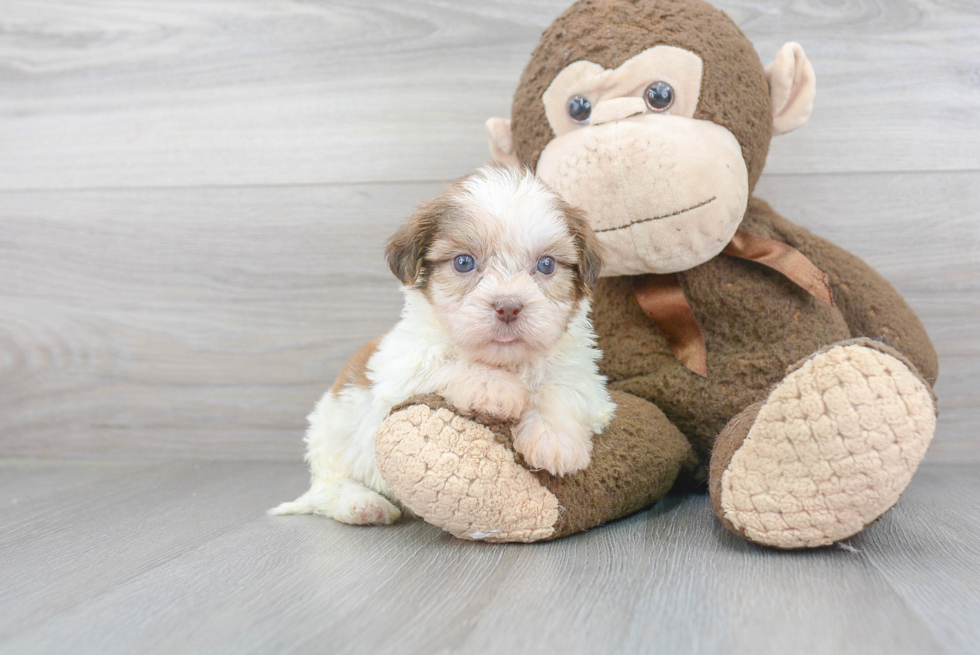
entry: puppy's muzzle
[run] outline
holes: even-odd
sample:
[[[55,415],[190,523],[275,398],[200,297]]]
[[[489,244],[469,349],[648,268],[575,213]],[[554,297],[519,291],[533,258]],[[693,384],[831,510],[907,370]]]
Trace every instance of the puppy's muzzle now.
[[[498,319],[506,324],[510,323],[517,319],[519,314],[523,308],[523,303],[516,299],[512,298],[506,298],[498,301],[493,305]]]

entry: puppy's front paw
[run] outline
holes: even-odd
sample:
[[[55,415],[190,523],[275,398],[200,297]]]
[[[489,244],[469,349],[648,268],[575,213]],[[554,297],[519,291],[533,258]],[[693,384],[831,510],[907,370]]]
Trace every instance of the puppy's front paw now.
[[[529,396],[523,382],[515,375],[501,371],[485,371],[447,385],[443,391],[443,396],[452,404],[463,413],[489,416],[504,420],[517,420],[523,413],[527,405]]]
[[[514,430],[514,448],[522,455],[529,466],[543,469],[554,475],[561,476],[574,473],[587,467],[590,462],[592,446],[591,433],[582,427],[563,428],[534,413],[528,413]]]

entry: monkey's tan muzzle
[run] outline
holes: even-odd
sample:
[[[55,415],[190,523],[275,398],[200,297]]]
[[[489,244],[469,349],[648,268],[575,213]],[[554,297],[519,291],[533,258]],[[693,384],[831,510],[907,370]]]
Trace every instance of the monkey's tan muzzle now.
[[[601,119],[632,111],[623,98],[598,104],[599,122],[588,129],[570,132],[553,140],[541,154],[536,174],[570,203],[585,210],[607,253],[604,276],[679,272],[693,267],[716,256],[732,238],[744,215],[748,197],[748,176],[738,141],[728,130],[712,122],[672,116],[647,114],[605,122]]]

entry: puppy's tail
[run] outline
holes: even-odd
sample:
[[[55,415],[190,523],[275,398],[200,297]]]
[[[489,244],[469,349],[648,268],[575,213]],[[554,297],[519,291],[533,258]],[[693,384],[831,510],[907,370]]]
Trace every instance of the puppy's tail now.
[[[314,505],[307,500],[308,493],[291,502],[285,502],[275,507],[268,510],[268,514],[273,515],[290,515],[313,514],[315,509]]]

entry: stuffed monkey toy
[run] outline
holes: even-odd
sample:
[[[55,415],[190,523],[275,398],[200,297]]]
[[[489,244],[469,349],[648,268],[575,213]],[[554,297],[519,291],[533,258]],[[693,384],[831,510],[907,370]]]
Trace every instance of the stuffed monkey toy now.
[[[509,427],[462,416],[438,397],[415,398],[392,412],[375,439],[378,461],[386,481],[407,509],[461,538],[506,541],[543,541],[587,529],[651,505],[669,490],[707,485],[713,509],[726,527],[752,542],[783,549],[817,547],[840,541],[864,529],[894,505],[921,461],[935,430],[937,357],[921,324],[898,293],[862,260],[785,219],[751,193],[763,169],[771,137],[804,125],[810,114],[815,91],[814,72],[800,45],[788,42],[764,68],[750,42],[725,14],[701,0],[581,0],[557,18],[544,33],[523,74],[512,105],[512,118],[487,121],[492,155],[499,161],[527,166],[571,204],[584,210],[605,249],[605,269],[593,293],[593,319],[604,356],[600,365],[618,408],[613,423],[595,439],[592,463],[582,472],[560,478],[526,468],[510,446]]]

